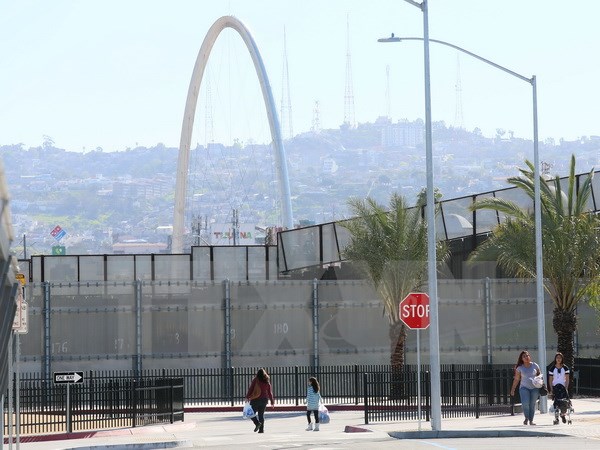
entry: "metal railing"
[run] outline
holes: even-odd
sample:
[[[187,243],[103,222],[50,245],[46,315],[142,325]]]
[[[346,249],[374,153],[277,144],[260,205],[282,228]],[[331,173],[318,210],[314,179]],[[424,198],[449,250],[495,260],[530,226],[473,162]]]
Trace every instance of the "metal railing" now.
[[[513,369],[509,366],[482,366],[446,365],[441,367],[441,403],[442,417],[473,417],[478,418],[483,415],[513,414],[513,400],[510,394],[510,387],[513,380]],[[417,381],[417,372],[412,368],[407,370],[376,373],[365,373],[363,379],[364,389],[364,415],[366,424],[373,421],[412,420],[422,419],[428,421],[430,417],[430,373],[422,369],[420,396],[418,398]]]
[[[9,435],[9,427],[13,424],[13,435],[24,435],[64,433],[122,427],[133,427],[155,423],[171,423],[184,420],[184,388],[183,379],[151,377],[138,379],[119,377],[115,378],[93,377],[81,384],[55,384],[46,380],[22,376],[19,392],[20,397],[19,420],[4,421],[4,435]],[[16,413],[12,416],[16,419]]]

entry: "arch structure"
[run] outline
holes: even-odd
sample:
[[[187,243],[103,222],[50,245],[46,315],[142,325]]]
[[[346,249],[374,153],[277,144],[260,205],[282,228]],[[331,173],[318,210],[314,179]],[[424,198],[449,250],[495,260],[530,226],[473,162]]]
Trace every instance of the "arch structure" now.
[[[289,229],[293,228],[293,222],[290,191],[286,157],[281,132],[279,119],[266,70],[257,46],[251,34],[247,28],[240,20],[233,16],[223,16],[216,21],[208,31],[199,51],[195,64],[188,91],[182,127],[177,167],[172,243],[172,253],[181,253],[183,249],[185,199],[188,179],[190,146],[194,120],[201,83],[207,62],[212,48],[219,34],[226,28],[232,28],[241,36],[250,54],[259,80],[270,128],[271,135],[275,149],[275,161],[279,188],[279,192],[283,215],[283,226]]]

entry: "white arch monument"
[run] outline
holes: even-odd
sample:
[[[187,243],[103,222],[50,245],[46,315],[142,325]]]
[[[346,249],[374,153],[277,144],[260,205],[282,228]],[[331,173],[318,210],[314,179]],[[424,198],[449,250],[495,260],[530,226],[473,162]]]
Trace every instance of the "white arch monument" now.
[[[191,137],[198,98],[201,83],[210,52],[219,34],[226,28],[232,28],[241,36],[251,56],[260,84],[267,113],[271,135],[275,149],[275,159],[283,217],[283,226],[287,228],[293,228],[293,222],[290,191],[286,157],[276,108],[267,74],[257,46],[250,32],[240,20],[232,16],[223,16],[216,21],[207,32],[198,54],[189,86],[182,127],[177,168],[172,243],[172,253],[181,253],[183,249],[184,223],[185,195],[187,188]]]

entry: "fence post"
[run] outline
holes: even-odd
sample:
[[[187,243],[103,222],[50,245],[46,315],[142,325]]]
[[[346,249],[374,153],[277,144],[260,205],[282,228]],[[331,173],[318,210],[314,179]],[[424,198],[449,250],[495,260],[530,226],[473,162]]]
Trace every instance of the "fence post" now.
[[[430,421],[431,398],[430,374],[429,370],[424,373],[425,383],[424,390],[426,391],[425,394],[425,403],[426,401],[425,410],[425,419],[426,421]]]
[[[234,405],[234,367],[232,367],[226,370],[229,374],[229,385],[230,397],[230,401],[232,408]]]
[[[137,388],[136,390],[137,381],[138,380],[134,379],[131,385],[132,387],[132,427],[136,428],[137,422]]]
[[[364,416],[365,424],[368,425],[369,423],[368,418],[369,420],[368,407],[368,373],[364,373],[363,376],[363,386],[364,408]]]
[[[43,332],[44,352],[42,366],[45,379],[50,383],[51,381],[51,322],[50,318],[51,314],[51,292],[50,283],[46,281],[42,282],[43,289],[44,305],[42,313],[43,315]]]
[[[70,383],[66,383],[66,419],[67,433],[72,433],[72,419],[71,415],[72,413],[72,409],[70,395]]]
[[[480,371],[476,369],[475,374],[475,418],[478,419],[480,414]]]
[[[354,364],[354,384],[355,390],[354,388],[355,394],[355,405],[358,405],[359,401],[359,368],[358,364]]]
[[[231,283],[229,279],[227,279],[222,282],[223,286],[223,292],[224,296],[223,301],[224,325],[224,341],[223,368],[229,369],[232,365],[231,342],[231,330],[232,332],[231,323]]]
[[[295,392],[295,397],[296,401],[295,403],[297,407],[299,404],[300,391],[299,376],[299,367],[296,365],[294,368],[294,372]]]
[[[142,283],[140,279],[133,282],[134,289],[135,303],[135,348],[134,377],[141,377],[142,365]]]
[[[170,424],[174,423],[174,379],[170,377],[169,383],[170,387],[169,392],[170,412]]]
[[[490,278],[486,277],[484,281],[484,297],[483,301],[484,305],[484,316],[485,338],[485,344],[486,360],[488,364],[492,364],[492,334],[491,327],[492,329],[491,310],[491,289]]]

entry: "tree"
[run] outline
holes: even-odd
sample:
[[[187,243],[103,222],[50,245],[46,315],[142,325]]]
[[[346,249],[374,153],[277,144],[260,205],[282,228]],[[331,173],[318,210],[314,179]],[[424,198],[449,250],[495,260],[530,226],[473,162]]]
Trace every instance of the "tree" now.
[[[582,181],[575,176],[575,159],[574,154],[571,158],[567,185],[563,186],[558,175],[553,179],[540,178],[541,196],[543,269],[545,282],[544,287],[553,301],[553,327],[558,337],[558,350],[564,354],[566,364],[572,367],[574,360],[574,336],[577,326],[576,305],[583,299],[598,291],[600,264],[600,216],[589,213],[588,202],[592,190],[593,168]],[[484,209],[495,210],[506,215],[506,220],[495,228],[491,236],[472,253],[470,261],[496,261],[508,275],[523,278],[535,278],[536,273],[535,254],[535,223],[532,211],[523,209],[513,202],[499,198],[487,198],[477,202],[472,206],[473,210]],[[507,182],[521,189],[533,200],[534,196],[534,165],[526,160],[527,169],[520,169],[521,176],[509,178]]]
[[[391,197],[389,211],[370,197],[363,200],[354,198],[348,201],[350,209],[355,217],[342,225],[351,233],[349,243],[344,251],[344,256],[358,265],[379,295],[383,303],[385,315],[389,321],[390,353],[390,361],[393,369],[400,369],[404,366],[406,328],[399,316],[399,304],[406,295],[421,288],[427,272],[427,225],[421,211],[425,203],[425,195],[420,195],[416,207],[409,208],[404,198],[395,192]],[[444,259],[447,253],[445,246],[440,246],[438,253],[439,259]]]

